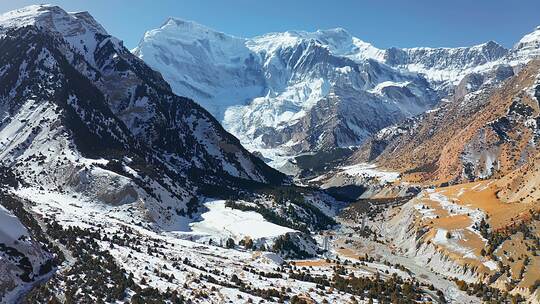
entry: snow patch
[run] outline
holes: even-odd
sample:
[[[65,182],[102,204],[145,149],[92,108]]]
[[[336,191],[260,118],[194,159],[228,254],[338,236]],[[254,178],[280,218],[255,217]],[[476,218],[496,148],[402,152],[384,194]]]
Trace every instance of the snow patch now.
[[[211,200],[204,203],[204,206],[209,210],[201,214],[202,220],[200,221],[191,223],[190,227],[193,232],[203,234],[215,236],[220,236],[224,238],[230,237],[238,241],[245,237],[249,237],[253,239],[270,239],[291,232],[295,232],[295,230],[274,224],[265,220],[261,214],[253,211],[243,211],[226,207],[224,200]]]
[[[9,211],[0,205],[0,243],[12,244],[15,241],[22,237],[28,237],[29,235],[27,229],[21,223],[18,218]]]
[[[391,183],[397,180],[400,176],[399,172],[395,172],[376,169],[378,167],[374,164],[361,163],[359,164],[353,165],[339,168],[343,171],[341,172],[351,176],[360,176],[376,178],[383,184],[387,183]]]

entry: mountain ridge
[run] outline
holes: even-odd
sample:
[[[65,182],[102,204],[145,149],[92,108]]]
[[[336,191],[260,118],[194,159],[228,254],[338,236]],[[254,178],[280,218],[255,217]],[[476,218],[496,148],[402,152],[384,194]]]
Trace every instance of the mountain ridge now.
[[[439,183],[448,182],[454,183],[487,178],[498,178],[516,169],[528,161],[538,140],[536,125],[538,106],[534,104],[534,96],[528,92],[536,88],[538,79],[538,60],[532,60],[517,75],[508,74],[489,85],[463,95],[454,101],[388,129],[384,129],[368,141],[353,157],[351,162],[374,161],[383,166],[402,171],[415,181]]]
[[[388,103],[378,106],[381,112],[400,112],[389,123],[428,108],[434,94],[429,90],[415,88],[425,86],[422,78],[401,73],[386,67],[375,61],[363,60],[356,62],[354,56],[346,56],[347,48],[366,49],[372,48],[341,29],[321,31],[311,33],[298,31],[269,34],[249,39],[234,37],[211,31],[206,27],[180,21],[182,25],[191,24],[188,29],[171,26],[171,21],[176,19],[170,19],[161,28],[147,32],[140,45],[132,51],[159,70],[171,84],[175,92],[189,96],[194,96],[222,122],[225,128],[240,138],[241,142],[251,148],[260,148],[264,157],[275,157],[281,149],[305,152],[312,149],[327,148],[328,144],[319,141],[309,134],[299,135],[314,138],[308,147],[295,145],[294,140],[284,133],[280,134],[279,129],[291,127],[309,112],[316,103],[329,94],[332,88],[341,83],[347,88],[353,88],[358,91],[365,91],[367,97],[374,103]],[[404,84],[396,86],[393,93],[384,91],[367,92],[382,80]],[[341,126],[362,140],[366,134],[359,126],[345,124]],[[329,147],[340,145],[338,141],[329,143]],[[399,95],[412,97],[399,100]],[[402,105],[393,105],[396,100]],[[168,49],[168,43],[175,46]],[[342,93],[348,90],[337,90]]]
[[[518,43],[510,50],[493,41],[469,47],[447,48],[399,48],[380,49],[353,36],[342,28],[319,30],[314,32],[294,31],[270,33],[250,38],[242,38],[228,35],[191,21],[171,18],[162,27],[147,32],[133,52],[163,74],[177,94],[193,96],[251,151],[257,151],[277,169],[297,155],[359,145],[376,131],[432,108],[442,99],[454,94],[461,80],[468,74],[486,74],[502,65],[509,65],[517,69],[533,57],[535,52],[527,49],[527,45]],[[336,106],[333,111],[338,118],[334,128],[325,122],[315,123],[311,117],[317,116],[321,102],[332,94]],[[340,111],[340,104],[358,104],[357,111],[347,113]],[[383,119],[376,120],[361,114],[362,110],[374,109]],[[534,44],[535,36],[532,32],[526,42]],[[309,139],[307,144],[298,144],[299,138]],[[308,130],[298,131],[304,129],[308,120],[312,120]],[[171,19],[177,26],[171,26]]]

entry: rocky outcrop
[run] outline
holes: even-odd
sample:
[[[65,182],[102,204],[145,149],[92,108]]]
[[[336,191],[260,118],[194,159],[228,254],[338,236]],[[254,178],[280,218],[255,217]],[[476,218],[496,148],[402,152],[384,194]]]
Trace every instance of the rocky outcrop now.
[[[31,233],[12,212],[2,206],[4,204],[8,204],[6,195],[0,194],[0,302],[5,303],[11,303],[17,300],[18,295],[34,282],[52,271],[52,263],[53,255],[45,250],[44,245],[39,242],[33,237]]]
[[[427,231],[422,226],[419,220],[419,214],[414,206],[417,202],[413,199],[401,207],[400,211],[387,222],[382,232],[388,238],[409,257],[419,264],[429,268],[434,272],[446,277],[456,278],[468,282],[476,282],[485,280],[487,276],[485,273],[477,271],[468,265],[458,261],[443,250],[433,243],[426,240],[425,235]]]

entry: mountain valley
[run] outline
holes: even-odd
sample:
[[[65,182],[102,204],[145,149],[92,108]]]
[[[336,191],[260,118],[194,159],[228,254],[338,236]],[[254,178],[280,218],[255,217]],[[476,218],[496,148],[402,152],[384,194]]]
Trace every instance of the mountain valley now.
[[[55,5],[32,5],[0,15],[0,274],[0,303],[404,303],[540,303],[540,59],[540,26],[508,49],[492,41],[467,48],[377,48],[342,29],[272,33],[248,39],[224,34],[193,22],[169,17],[161,27],[147,32],[137,47],[130,51],[87,12],[68,12]]]

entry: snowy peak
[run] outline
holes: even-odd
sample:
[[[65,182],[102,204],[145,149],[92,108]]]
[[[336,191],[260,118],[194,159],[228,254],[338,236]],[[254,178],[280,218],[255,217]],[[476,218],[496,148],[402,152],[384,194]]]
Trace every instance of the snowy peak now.
[[[175,47],[167,52],[182,52],[183,55],[194,60],[201,56],[205,61],[209,61],[215,64],[230,64],[229,58],[234,61],[238,61],[250,52],[245,46],[245,40],[221,33],[210,28],[191,21],[182,20],[177,18],[169,18],[160,28],[152,30],[146,32],[140,45],[133,51],[136,55],[141,56],[150,55],[151,50],[146,46],[151,45],[164,51],[168,48]],[[162,63],[166,65],[180,65],[185,63],[167,61]],[[167,60],[162,57],[161,60]]]
[[[148,63],[153,68],[161,73],[170,84],[174,92],[182,96],[186,96],[195,100],[221,121],[226,106],[240,102],[244,102],[263,93],[264,85],[258,61],[254,54],[247,48],[245,39],[229,36],[193,22],[173,18],[169,18],[160,28],[147,31],[138,47],[133,50],[134,54]]]
[[[21,27],[38,24],[42,20],[47,16],[58,14],[64,15],[66,13],[60,8],[56,6],[42,5],[32,5],[23,8],[7,12],[1,15],[0,16],[0,25],[5,28],[8,27],[12,28],[15,27]]]
[[[314,32],[300,31],[291,31],[270,33],[261,36],[255,37],[248,42],[248,46],[255,52],[263,52],[272,53],[279,49],[290,48],[295,47],[303,43],[313,42],[328,49],[332,55],[348,57],[353,60],[360,61],[367,59],[383,60],[384,50],[377,49],[376,47],[353,36],[343,28],[336,28],[325,30],[318,30]]]
[[[82,12],[68,13],[58,6],[48,5],[32,5],[20,9],[8,12],[0,16],[0,32],[6,32],[12,30],[30,26],[44,33],[50,34],[69,43],[72,48],[86,59],[90,63],[95,66],[95,53],[99,43],[106,43],[105,39],[112,41],[116,49],[120,49],[121,41],[110,36],[104,28],[87,12]]]
[[[537,26],[534,31],[526,35],[515,45],[512,50],[516,57],[529,57],[533,56],[535,57],[540,55],[540,26]]]
[[[78,12],[70,13],[71,16],[84,23],[90,28],[94,30],[94,32],[102,34],[107,35],[107,31],[96,21],[90,13],[86,11],[81,11],[83,12]]]
[[[538,43],[540,40],[540,26],[537,26],[534,31],[526,35],[517,43],[516,48],[524,47],[527,46],[531,46],[529,47],[535,46],[536,48],[540,47]],[[533,44],[531,45],[528,44]]]
[[[498,43],[492,40],[488,41],[488,42],[478,45],[470,47],[469,52],[474,53],[482,54],[485,58],[486,62],[497,60],[501,58],[508,53],[508,49],[507,49]]]
[[[317,41],[321,44],[330,46],[332,48],[341,48],[345,45],[350,46],[353,38],[344,28],[336,28],[334,29],[322,30],[318,30],[314,32],[300,31],[290,31],[270,33],[256,37],[253,40],[273,41],[275,45],[288,46],[295,45],[306,40],[313,40]]]
[[[153,30],[146,33],[145,36],[152,36],[161,33],[166,34],[177,39],[183,38],[187,42],[206,39],[226,41],[231,40],[236,40],[237,38],[220,32],[195,22],[172,17],[169,17],[166,21],[159,29]]]
[[[503,58],[508,54],[508,50],[492,40],[486,43],[470,47],[446,48],[426,48],[426,47],[402,49],[394,48],[388,49],[385,55],[385,62],[390,65],[402,68],[414,72],[424,74],[428,80],[435,82],[448,82],[456,84],[467,74],[484,70],[489,69],[496,64],[500,64],[499,60]]]
[[[58,6],[48,5],[32,5],[26,7],[8,12],[0,15],[0,27],[5,29],[22,27],[27,26],[36,26],[42,30],[56,32],[69,37],[82,32],[89,31],[98,34],[108,35],[103,27],[87,12],[68,13]]]

